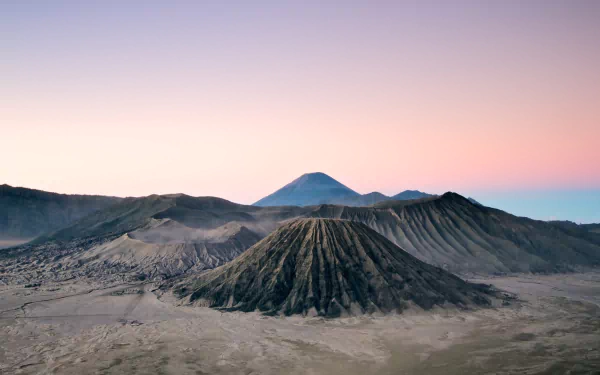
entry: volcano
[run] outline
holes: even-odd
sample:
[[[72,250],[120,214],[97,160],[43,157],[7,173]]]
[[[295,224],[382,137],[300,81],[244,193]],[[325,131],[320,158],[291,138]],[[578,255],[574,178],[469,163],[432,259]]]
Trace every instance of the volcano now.
[[[318,172],[305,174],[273,193],[255,203],[254,206],[307,206],[353,198],[357,198],[361,195],[324,173]]]
[[[175,287],[175,293],[192,304],[208,306],[229,311],[260,311],[266,314],[302,315],[334,317],[376,313],[399,313],[413,305],[427,310],[437,306],[453,305],[462,308],[474,305],[489,305],[489,292],[485,286],[468,283],[444,270],[427,264],[410,255],[378,233],[361,223],[332,219],[296,219],[284,225],[229,263],[184,282]]]

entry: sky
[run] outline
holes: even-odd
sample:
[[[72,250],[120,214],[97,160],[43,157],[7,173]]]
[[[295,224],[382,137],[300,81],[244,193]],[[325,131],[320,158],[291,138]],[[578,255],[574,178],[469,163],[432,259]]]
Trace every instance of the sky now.
[[[131,196],[181,192],[197,196],[211,195],[250,204],[306,172],[323,171],[361,193],[376,191],[391,194],[410,188],[439,194],[451,190],[516,214],[541,219],[567,219],[582,222],[600,222],[600,2],[596,1],[238,1],[50,1],[2,0],[0,10],[0,183],[59,192]]]

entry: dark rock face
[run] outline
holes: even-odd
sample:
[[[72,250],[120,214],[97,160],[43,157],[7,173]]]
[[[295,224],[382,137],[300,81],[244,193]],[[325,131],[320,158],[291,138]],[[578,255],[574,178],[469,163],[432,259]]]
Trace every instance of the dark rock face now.
[[[322,219],[298,219],[284,225],[228,264],[201,275],[193,282],[185,282],[175,288],[182,298],[188,295],[190,302],[228,310],[252,311],[258,310],[268,314],[337,316],[379,312],[385,313],[402,311],[412,304],[428,310],[436,305],[450,303],[460,307],[489,304],[485,287],[468,283],[441,269],[425,264],[407,253],[365,225],[344,220]]]
[[[120,198],[103,196],[73,195],[60,194],[31,189],[0,185],[0,238],[33,238],[45,233],[64,227],[89,214],[106,208],[120,201]]]
[[[593,224],[585,224],[581,226],[585,228],[588,230],[588,231],[596,233],[600,233],[600,224],[595,223]]]

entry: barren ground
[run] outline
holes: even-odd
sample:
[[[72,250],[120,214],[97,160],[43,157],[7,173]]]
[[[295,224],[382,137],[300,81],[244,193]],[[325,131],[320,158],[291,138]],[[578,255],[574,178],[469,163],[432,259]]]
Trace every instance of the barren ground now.
[[[600,272],[577,274],[542,276],[523,275],[510,277],[469,280],[490,283],[504,290],[518,294],[519,300],[508,306],[470,311],[441,310],[429,312],[413,312],[399,316],[348,318],[338,320],[268,317],[253,313],[221,313],[212,309],[175,306],[166,295],[160,301],[152,291],[156,287],[151,284],[127,284],[110,287],[101,287],[81,281],[29,287],[2,286],[0,290],[0,374],[54,373],[59,374],[330,374],[524,374],[600,373]]]

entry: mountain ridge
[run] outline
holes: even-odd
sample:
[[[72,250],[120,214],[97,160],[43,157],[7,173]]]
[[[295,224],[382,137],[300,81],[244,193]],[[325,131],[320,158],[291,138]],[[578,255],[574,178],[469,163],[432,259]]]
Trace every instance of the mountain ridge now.
[[[364,208],[344,207],[340,208],[329,205],[322,205],[311,214],[315,217],[330,217],[362,222],[374,229],[411,254],[428,263],[459,273],[552,272],[570,270],[577,266],[600,266],[600,242],[594,234],[583,237],[574,232],[568,232],[549,223],[512,215],[503,211],[475,204],[459,194],[448,192],[439,197],[406,202],[394,201],[382,208],[370,207]]]
[[[122,198],[96,195],[62,194],[20,187],[14,187],[4,183],[0,188],[0,238],[26,238],[31,239],[43,234],[71,224],[93,212],[98,211],[120,202]]]

